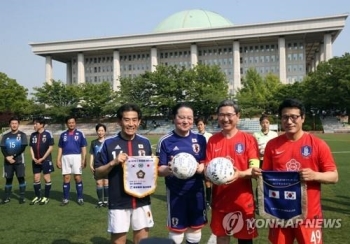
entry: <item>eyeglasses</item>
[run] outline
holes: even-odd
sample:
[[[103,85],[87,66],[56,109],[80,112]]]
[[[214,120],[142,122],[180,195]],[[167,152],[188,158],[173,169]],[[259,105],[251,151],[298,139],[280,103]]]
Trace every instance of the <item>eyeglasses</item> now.
[[[219,113],[218,116],[219,119],[224,119],[226,117],[229,119],[231,119],[237,114],[233,113],[229,113],[223,114],[225,113]]]
[[[289,121],[290,118],[292,122],[296,122],[294,121],[298,120],[299,117],[301,117],[301,115],[282,115],[281,119],[283,119],[281,120],[285,122]]]

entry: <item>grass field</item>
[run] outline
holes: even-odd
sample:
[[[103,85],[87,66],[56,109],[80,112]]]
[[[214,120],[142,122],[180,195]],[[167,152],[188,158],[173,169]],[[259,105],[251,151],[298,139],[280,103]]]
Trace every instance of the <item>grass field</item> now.
[[[89,169],[85,169],[83,174],[85,205],[80,207],[76,202],[75,185],[72,180],[71,189],[71,202],[65,207],[59,206],[62,196],[62,180],[61,171],[57,169],[52,175],[52,184],[51,200],[48,205],[41,206],[37,205],[30,206],[29,201],[34,197],[29,149],[26,150],[27,174],[26,179],[27,183],[26,204],[18,205],[18,181],[14,180],[14,192],[11,203],[4,205],[0,205],[0,243],[15,244],[19,243],[68,244],[80,244],[89,243],[100,244],[109,243],[109,235],[106,231],[107,225],[107,208],[95,208],[96,200],[95,183]],[[322,201],[325,218],[341,219],[342,228],[338,229],[324,229],[323,236],[324,243],[349,243],[350,217],[350,194],[349,190],[350,182],[350,168],[348,164],[350,157],[350,134],[322,134],[321,136],[331,148],[337,164],[339,173],[339,182],[335,185],[322,185]],[[157,190],[152,196],[152,209],[156,226],[150,232],[151,236],[167,237],[165,194],[164,179],[159,177]],[[259,229],[259,236],[253,243],[267,243],[267,229]],[[203,230],[202,243],[206,243],[210,235],[209,229],[207,225]],[[158,136],[150,136],[151,143],[155,145],[158,140]],[[3,194],[4,178],[1,182],[0,198]],[[52,155],[56,158],[57,145]],[[130,237],[128,243],[132,243]],[[3,161],[2,154],[0,160]]]

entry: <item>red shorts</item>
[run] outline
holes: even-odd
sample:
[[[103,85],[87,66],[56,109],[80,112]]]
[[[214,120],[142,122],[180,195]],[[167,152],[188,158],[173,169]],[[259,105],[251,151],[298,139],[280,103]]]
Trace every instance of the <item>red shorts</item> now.
[[[297,240],[299,244],[322,244],[322,233],[321,226],[311,226],[313,227],[303,225],[299,225],[299,226],[294,228],[290,227],[284,228],[270,228],[269,231],[269,240],[270,240],[272,244],[277,244],[281,243],[288,244],[293,244],[295,239]]]
[[[249,214],[239,211],[233,211],[228,213],[224,212],[217,211],[214,209],[212,209],[212,217],[210,226],[213,234],[217,236],[232,236],[238,239],[252,239],[258,236],[257,230],[254,224],[254,213]]]

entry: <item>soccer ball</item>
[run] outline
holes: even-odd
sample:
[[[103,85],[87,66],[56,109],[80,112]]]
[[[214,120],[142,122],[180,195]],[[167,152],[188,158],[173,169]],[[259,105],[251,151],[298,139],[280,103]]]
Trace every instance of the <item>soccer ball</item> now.
[[[227,158],[223,157],[218,157],[213,159],[212,159],[207,166],[206,171],[205,170],[206,175],[210,180],[212,182],[217,185],[225,184],[226,183],[232,180],[234,175],[234,170],[232,162]]]
[[[180,179],[187,179],[191,177],[196,173],[197,167],[197,162],[193,155],[192,155],[188,153],[179,153],[174,156],[171,166],[172,171],[174,176]]]

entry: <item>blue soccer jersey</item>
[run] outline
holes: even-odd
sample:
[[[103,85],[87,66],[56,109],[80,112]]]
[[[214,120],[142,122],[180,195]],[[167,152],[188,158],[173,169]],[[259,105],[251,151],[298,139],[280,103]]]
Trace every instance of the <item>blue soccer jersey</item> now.
[[[18,164],[23,163],[23,153],[25,149],[25,148],[28,144],[27,139],[27,137],[25,133],[21,131],[17,131],[16,133],[9,132],[3,135],[1,142],[1,149],[4,156],[4,162],[7,163],[6,156],[13,156],[16,162],[14,163]]]
[[[87,146],[87,141],[83,132],[79,130],[75,129],[74,131],[70,132],[67,130],[61,134],[59,140],[58,147],[62,148],[62,155],[81,154],[81,148]]]
[[[43,157],[49,148],[49,147],[54,145],[54,138],[51,132],[47,130],[45,130],[41,133],[37,132],[33,132],[30,137],[30,141],[29,144],[33,151],[35,158],[39,159]],[[52,157],[51,153],[50,153],[45,160],[52,161]]]
[[[99,139],[96,139],[91,141],[89,153],[92,155],[94,155],[95,159],[97,155],[97,154],[102,146],[103,142],[99,141]]]
[[[118,154],[122,152],[128,155],[133,156],[148,156],[152,155],[152,151],[150,142],[147,138],[137,134],[135,136],[132,140],[126,140],[121,137],[120,132],[116,136],[108,138],[105,140],[96,158],[94,168],[107,164],[111,161],[116,158]],[[143,198],[136,198],[126,193],[124,189],[123,175],[123,169],[121,163],[112,169],[108,175],[109,185],[109,209],[127,209],[136,208],[150,204],[150,195]]]
[[[203,163],[205,159],[206,155],[206,140],[204,136],[200,134],[196,133],[190,132],[188,136],[184,137],[178,135],[173,131],[172,131],[161,138],[157,146],[156,155],[159,156],[159,165],[167,165],[171,161],[172,157],[179,153],[183,152],[188,153],[194,156],[199,163]],[[165,182],[167,187],[170,191],[175,192],[180,195],[184,194],[188,192],[194,192],[199,190],[203,188],[203,179],[204,179],[202,174],[196,174],[190,178],[185,180],[176,178],[175,176],[169,176],[165,177]]]

